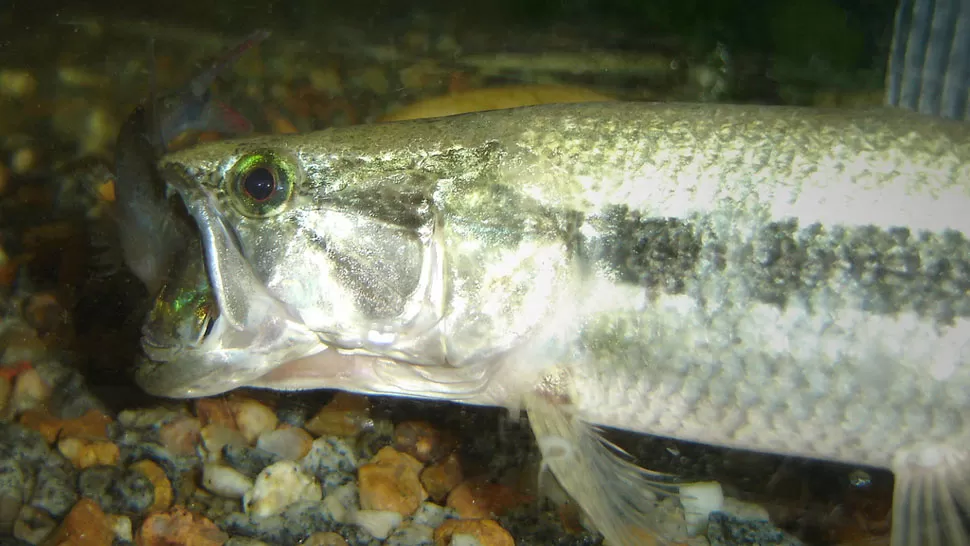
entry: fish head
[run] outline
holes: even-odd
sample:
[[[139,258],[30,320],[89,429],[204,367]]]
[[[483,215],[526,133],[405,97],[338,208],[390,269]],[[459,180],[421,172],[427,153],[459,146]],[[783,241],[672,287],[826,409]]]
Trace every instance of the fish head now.
[[[362,392],[394,393],[402,388],[401,374],[411,373],[414,364],[440,364],[438,331],[444,285],[435,233],[436,215],[412,173],[400,185],[387,184],[388,169],[375,169],[384,179],[378,184],[368,175],[367,160],[348,161],[343,154],[323,154],[318,146],[303,147],[271,136],[210,143],[164,156],[158,166],[170,190],[179,196],[197,228],[199,245],[192,245],[159,295],[143,330],[144,359],[135,375],[147,391],[168,396],[202,396],[246,385],[287,389],[331,387]],[[401,372],[381,375],[379,369]]]

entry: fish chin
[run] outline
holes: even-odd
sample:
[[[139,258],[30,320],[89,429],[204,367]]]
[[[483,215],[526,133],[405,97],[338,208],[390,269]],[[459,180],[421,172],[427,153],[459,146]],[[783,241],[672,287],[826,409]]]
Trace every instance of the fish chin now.
[[[293,320],[277,307],[262,307],[263,312],[247,321],[245,327],[237,330],[221,317],[215,319],[211,332],[197,345],[172,346],[155,344],[148,334],[141,339],[145,358],[138,364],[135,375],[137,383],[146,391],[153,395],[176,398],[186,398],[216,395],[242,386],[249,386],[284,363],[300,359],[325,350],[326,346],[320,342],[317,336],[303,324]]]

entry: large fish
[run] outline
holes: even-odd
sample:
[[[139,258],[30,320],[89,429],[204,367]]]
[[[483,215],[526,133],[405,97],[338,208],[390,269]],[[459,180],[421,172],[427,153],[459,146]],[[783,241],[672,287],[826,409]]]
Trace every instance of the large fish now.
[[[196,222],[205,256],[188,256],[159,298],[145,332],[137,380],[151,393],[175,397],[207,396],[243,386],[289,389],[325,388],[526,408],[546,463],[612,544],[638,545],[638,527],[676,538],[652,506],[659,478],[620,459],[593,431],[596,424],[713,444],[883,467],[895,472],[892,542],[896,545],[970,545],[966,523],[970,504],[970,124],[896,109],[841,110],[702,104],[600,103],[544,106],[205,144],[162,157],[157,170]],[[964,3],[953,3],[946,40],[958,42],[970,14]],[[897,31],[905,35],[927,20],[921,8],[903,4]],[[895,96],[894,104],[941,113],[942,100],[923,108],[917,92]],[[942,25],[929,17],[933,31],[920,34],[919,48],[930,48]],[[905,81],[921,74],[914,60],[906,68]]]

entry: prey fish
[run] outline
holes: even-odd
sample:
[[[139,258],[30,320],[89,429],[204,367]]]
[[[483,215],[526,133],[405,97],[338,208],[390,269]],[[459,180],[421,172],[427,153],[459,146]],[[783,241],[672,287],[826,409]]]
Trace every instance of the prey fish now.
[[[187,261],[146,325],[137,380],[150,393],[174,397],[206,396],[245,386],[286,390],[326,388],[526,409],[546,464],[613,545],[641,544],[641,527],[678,540],[655,508],[655,492],[670,492],[666,481],[623,460],[595,431],[600,425],[718,445],[886,468],[895,472],[892,541],[895,545],[970,545],[970,213],[970,124],[893,108],[838,110],[740,105],[615,103],[543,106],[204,144],[161,157],[157,171],[195,221],[204,255]],[[898,99],[898,105],[922,110],[918,98],[930,85]],[[922,11],[906,28],[927,22]]]
[[[210,87],[220,73],[244,52],[267,37],[269,32],[260,30],[253,33],[205,67],[182,88],[159,96],[152,95],[136,107],[123,124],[117,140],[115,165],[117,205],[115,211],[125,263],[148,288],[150,293],[155,294],[165,280],[174,259],[194,237],[190,226],[174,214],[167,197],[164,183],[159,178],[155,169],[155,161],[166,152],[170,143],[186,131],[211,130],[233,135],[249,133],[253,127],[246,119],[223,104],[212,99]]]

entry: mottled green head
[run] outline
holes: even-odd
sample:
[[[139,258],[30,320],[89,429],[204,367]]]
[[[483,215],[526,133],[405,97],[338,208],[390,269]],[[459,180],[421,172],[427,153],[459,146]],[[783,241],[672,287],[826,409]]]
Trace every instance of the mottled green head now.
[[[434,344],[443,285],[434,244],[434,214],[426,202],[420,176],[387,158],[369,158],[359,153],[325,153],[318,144],[301,136],[281,140],[270,137],[206,144],[165,157],[159,168],[171,191],[179,195],[198,228],[202,251],[185,257],[158,296],[144,328],[143,346],[147,357],[138,370],[138,380],[148,391],[169,396],[196,396],[225,391],[240,386],[270,386],[276,388],[340,387],[374,391],[372,378],[364,384],[350,361],[314,367],[311,373],[294,364],[290,374],[281,370],[291,362],[319,353],[399,358],[422,352],[425,345]]]

